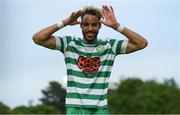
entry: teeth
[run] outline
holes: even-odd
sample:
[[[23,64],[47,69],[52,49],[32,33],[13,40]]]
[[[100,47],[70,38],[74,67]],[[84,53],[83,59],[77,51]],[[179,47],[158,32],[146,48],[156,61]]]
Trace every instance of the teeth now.
[[[88,33],[88,35],[95,35],[92,33]]]

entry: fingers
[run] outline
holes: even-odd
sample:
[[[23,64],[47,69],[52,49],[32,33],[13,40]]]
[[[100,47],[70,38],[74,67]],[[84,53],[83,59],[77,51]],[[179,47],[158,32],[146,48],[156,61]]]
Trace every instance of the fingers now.
[[[104,7],[106,11],[110,11],[110,8],[109,10],[108,6],[105,5]]]
[[[83,11],[79,10],[75,12],[73,12],[71,16],[75,18],[77,18],[83,14]]]
[[[106,5],[103,5],[102,8],[105,12],[114,12],[113,8],[112,7],[111,5],[110,8]]]
[[[73,17],[75,12],[72,12],[72,13],[70,17]]]
[[[112,13],[114,13],[114,11],[111,5],[110,8],[108,6],[104,5],[103,5],[101,10],[104,18],[106,18],[104,19],[108,18],[108,16]]]
[[[112,12],[114,13],[114,11],[111,5],[110,7]]]
[[[107,14],[105,10],[105,9],[102,8],[101,10],[104,18],[107,18]]]
[[[79,10],[75,12],[72,12],[71,16],[67,18],[68,24],[69,25],[73,25],[82,23],[81,22],[81,21],[77,19],[83,14],[83,11],[81,10]]]

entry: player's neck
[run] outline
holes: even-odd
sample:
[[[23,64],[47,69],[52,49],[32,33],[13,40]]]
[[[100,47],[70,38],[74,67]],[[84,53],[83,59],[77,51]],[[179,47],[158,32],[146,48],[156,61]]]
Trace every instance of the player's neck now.
[[[97,42],[97,38],[93,40],[89,41],[84,38],[83,37],[83,42],[86,44],[96,44]]]

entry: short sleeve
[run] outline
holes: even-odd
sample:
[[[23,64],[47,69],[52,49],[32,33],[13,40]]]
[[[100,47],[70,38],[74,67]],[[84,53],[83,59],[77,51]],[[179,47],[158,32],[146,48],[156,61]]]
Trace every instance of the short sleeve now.
[[[128,42],[128,40],[120,40],[112,39],[108,42],[110,42],[113,52],[117,55],[122,54],[126,54],[126,50]]]
[[[56,50],[58,50],[62,52],[63,53],[64,53],[68,45],[72,40],[72,37],[70,36],[61,37],[55,36],[56,46]]]

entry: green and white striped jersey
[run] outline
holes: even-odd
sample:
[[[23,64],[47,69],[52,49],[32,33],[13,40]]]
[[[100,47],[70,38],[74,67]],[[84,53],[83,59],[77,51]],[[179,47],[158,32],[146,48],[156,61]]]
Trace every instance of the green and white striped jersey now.
[[[70,36],[67,36],[63,37],[56,37],[56,49],[60,51],[64,54],[66,66],[67,66],[67,77],[66,102],[66,107],[73,107],[94,108],[100,107],[102,108],[107,107],[107,94],[109,79],[111,72],[111,71],[116,55],[125,53],[126,48],[128,41],[124,40],[120,40],[120,41],[115,39],[103,40],[98,39],[94,44],[90,44],[86,43],[83,39],[78,38],[74,38]]]

